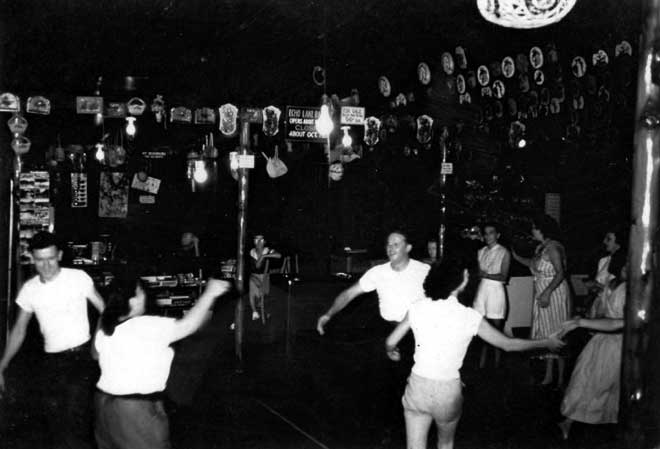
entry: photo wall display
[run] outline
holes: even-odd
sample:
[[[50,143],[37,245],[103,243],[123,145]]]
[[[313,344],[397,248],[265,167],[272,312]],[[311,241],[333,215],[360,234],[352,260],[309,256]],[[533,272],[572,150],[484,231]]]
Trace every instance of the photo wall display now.
[[[53,209],[50,199],[50,177],[48,171],[28,171],[20,174],[19,189],[19,256],[21,264],[27,264],[31,263],[31,256],[28,250],[29,242],[33,235],[40,231],[52,230],[54,223],[53,216],[54,218]]]

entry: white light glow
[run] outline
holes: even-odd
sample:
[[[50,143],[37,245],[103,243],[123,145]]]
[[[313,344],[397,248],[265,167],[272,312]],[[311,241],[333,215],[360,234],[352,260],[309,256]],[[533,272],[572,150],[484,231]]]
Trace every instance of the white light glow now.
[[[234,151],[235,152],[230,152],[230,169],[233,170],[238,170],[239,166],[238,157],[238,153]]]
[[[196,182],[201,184],[208,180],[208,172],[206,168],[204,160],[198,160],[194,162],[194,166],[193,177]]]
[[[127,124],[126,127],[126,134],[131,137],[135,136],[135,135],[137,131],[135,123],[136,119],[135,117],[126,117]]]
[[[522,148],[526,147],[527,143],[526,139],[522,138],[520,138],[520,140],[518,142],[518,148]]]
[[[316,129],[321,136],[325,137],[329,136],[333,129],[334,125],[330,116],[328,106],[324,104],[321,106],[319,118],[316,121]]]
[[[345,148],[350,148],[352,145],[352,139],[349,133],[350,126],[345,126],[343,127],[342,128],[343,132],[342,143]]]
[[[97,144],[95,145],[96,147],[95,158],[100,162],[102,162],[103,161],[105,157],[105,153],[102,144]]]

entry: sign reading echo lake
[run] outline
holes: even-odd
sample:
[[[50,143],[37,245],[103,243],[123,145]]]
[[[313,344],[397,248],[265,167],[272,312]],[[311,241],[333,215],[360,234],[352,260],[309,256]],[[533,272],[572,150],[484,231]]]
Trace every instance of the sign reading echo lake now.
[[[287,106],[285,115],[286,125],[286,138],[290,140],[317,142],[325,142],[326,138],[320,136],[316,128],[316,121],[320,113],[320,107],[309,107]]]

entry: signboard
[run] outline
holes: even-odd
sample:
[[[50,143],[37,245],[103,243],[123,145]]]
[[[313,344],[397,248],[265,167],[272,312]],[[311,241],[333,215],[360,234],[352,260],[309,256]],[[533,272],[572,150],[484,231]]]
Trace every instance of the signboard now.
[[[238,158],[238,168],[246,168],[250,169],[254,168],[255,164],[255,160],[254,155],[240,155],[239,153]]]
[[[286,139],[297,141],[319,142],[322,143],[326,142],[326,138],[319,135],[316,129],[316,120],[320,113],[320,107],[309,107],[287,106],[285,115]]]
[[[453,164],[451,163],[442,163],[441,168],[441,175],[449,175],[453,174]]]
[[[364,125],[365,117],[365,107],[358,107],[343,106],[341,109],[341,125]]]

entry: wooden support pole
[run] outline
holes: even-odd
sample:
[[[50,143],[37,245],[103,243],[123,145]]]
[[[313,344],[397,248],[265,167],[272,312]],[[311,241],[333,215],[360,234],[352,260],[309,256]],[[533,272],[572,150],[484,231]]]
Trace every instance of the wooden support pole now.
[[[650,0],[645,7],[643,39],[640,47],[636,113],[635,120],[632,201],[632,223],[630,235],[628,293],[626,306],[621,391],[622,418],[624,426],[625,446],[630,449],[660,447],[660,298],[656,298],[658,275],[658,230],[660,206],[659,184],[660,154],[660,0]]]
[[[243,351],[242,351],[244,332],[244,310],[246,291],[247,292],[245,279],[246,271],[245,249],[247,237],[247,221],[249,186],[249,168],[238,168],[238,213],[237,217],[238,231],[236,277],[236,285],[239,296],[235,309],[235,315],[234,319],[235,327],[235,351],[238,361],[238,368],[241,372],[243,368]],[[240,149],[239,156],[246,156],[250,154],[250,148],[249,121],[244,116],[241,121]]]

